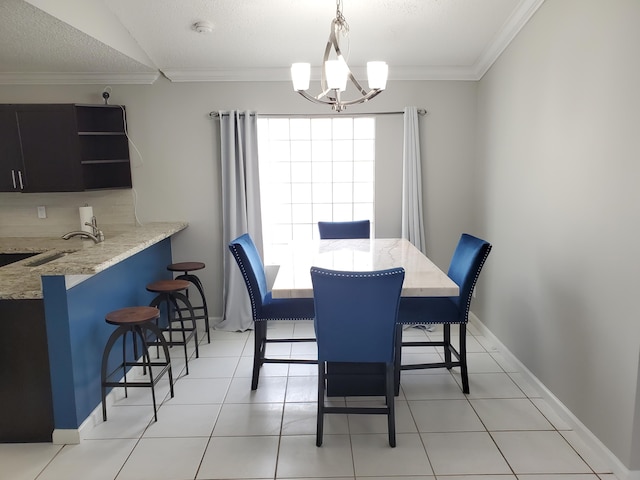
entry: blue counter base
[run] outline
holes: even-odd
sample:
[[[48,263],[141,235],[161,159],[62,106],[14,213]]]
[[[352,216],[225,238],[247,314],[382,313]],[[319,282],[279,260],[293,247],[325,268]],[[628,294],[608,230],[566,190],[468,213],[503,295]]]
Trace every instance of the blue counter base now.
[[[59,430],[76,430],[100,403],[101,398],[100,379],[100,366],[103,349],[114,327],[105,322],[105,315],[110,311],[129,306],[148,305],[154,296],[144,288],[149,282],[172,277],[165,267],[171,263],[171,244],[168,238],[67,290],[64,276],[48,276],[42,278],[47,335],[48,343],[54,418],[54,429]]]

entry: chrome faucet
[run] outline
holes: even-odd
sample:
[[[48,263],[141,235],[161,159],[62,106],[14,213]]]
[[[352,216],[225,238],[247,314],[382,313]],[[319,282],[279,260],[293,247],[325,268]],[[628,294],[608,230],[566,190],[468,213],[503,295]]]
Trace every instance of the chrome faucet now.
[[[93,240],[96,244],[104,241],[104,235],[102,231],[98,229],[97,224],[97,220],[95,216],[92,216],[91,223],[85,222],[85,226],[90,226],[92,229],[92,233],[87,232],[83,231],[76,231],[68,232],[61,237],[66,240],[78,236],[86,238]]]

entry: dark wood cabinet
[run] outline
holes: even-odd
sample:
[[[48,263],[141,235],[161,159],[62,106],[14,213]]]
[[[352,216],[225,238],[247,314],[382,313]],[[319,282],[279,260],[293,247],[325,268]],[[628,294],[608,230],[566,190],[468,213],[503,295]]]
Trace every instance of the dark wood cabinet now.
[[[83,182],[85,189],[125,188],[132,186],[131,179],[128,139],[126,133],[126,112],[124,106],[82,105],[75,105],[80,153],[80,162],[82,170]]]
[[[16,110],[16,118],[22,155],[23,166],[22,177],[24,192],[45,192],[76,191],[83,190],[82,178],[78,157],[78,147],[77,134],[75,130],[75,113],[73,105],[36,105],[32,106],[18,106]]]
[[[13,442],[51,442],[54,423],[47,337],[43,300],[0,300],[0,318],[3,328],[3,333],[0,337],[0,363],[2,370],[0,422],[0,443]]]
[[[15,114],[15,109],[13,105],[0,105],[0,191],[19,191],[21,178],[20,177],[23,168],[17,124]]]
[[[126,134],[125,108],[117,105],[89,105],[67,104],[35,105],[2,105],[0,137],[6,146],[0,154],[0,191],[43,192],[59,192],[131,187],[131,179],[128,140]]]

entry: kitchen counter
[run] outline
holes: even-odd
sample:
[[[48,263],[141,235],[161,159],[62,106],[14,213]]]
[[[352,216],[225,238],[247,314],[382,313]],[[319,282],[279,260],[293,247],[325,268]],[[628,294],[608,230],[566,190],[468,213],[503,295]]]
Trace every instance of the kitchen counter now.
[[[186,228],[187,222],[162,222],[148,224],[111,233],[107,229],[104,242],[96,244],[91,240],[78,237],[67,240],[56,237],[45,238],[39,237],[0,237],[0,253],[28,253],[32,252],[40,254],[0,268],[0,299],[39,299],[43,298],[41,275],[80,275],[89,276],[99,273]],[[38,266],[28,266],[32,262],[58,256],[61,253],[65,255]]]
[[[3,407],[0,411],[0,442],[52,442],[60,444],[80,442],[82,425],[92,425],[90,417],[101,410],[101,375],[102,351],[115,327],[104,321],[107,312],[130,306],[148,305],[155,295],[144,288],[150,282],[172,278],[173,274],[165,268],[172,262],[171,236],[188,227],[184,222],[146,224],[139,227],[121,228],[116,232],[105,228],[105,240],[99,244],[77,237],[65,241],[60,238],[0,237],[0,252],[19,258],[18,253],[33,253],[37,255],[0,267],[0,322],[4,328],[0,340],[0,359],[11,368],[3,370]],[[109,359],[109,368],[114,369],[121,360],[116,354]]]

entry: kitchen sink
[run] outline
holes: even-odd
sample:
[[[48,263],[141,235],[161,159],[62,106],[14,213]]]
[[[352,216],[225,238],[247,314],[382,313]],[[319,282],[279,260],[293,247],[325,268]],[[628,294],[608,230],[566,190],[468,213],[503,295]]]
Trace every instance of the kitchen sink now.
[[[58,252],[48,256],[44,256],[25,263],[25,266],[34,267],[42,265],[63,257],[74,252]]]
[[[27,253],[0,253],[0,267],[8,265],[39,254],[40,253],[34,252],[29,252]]]

